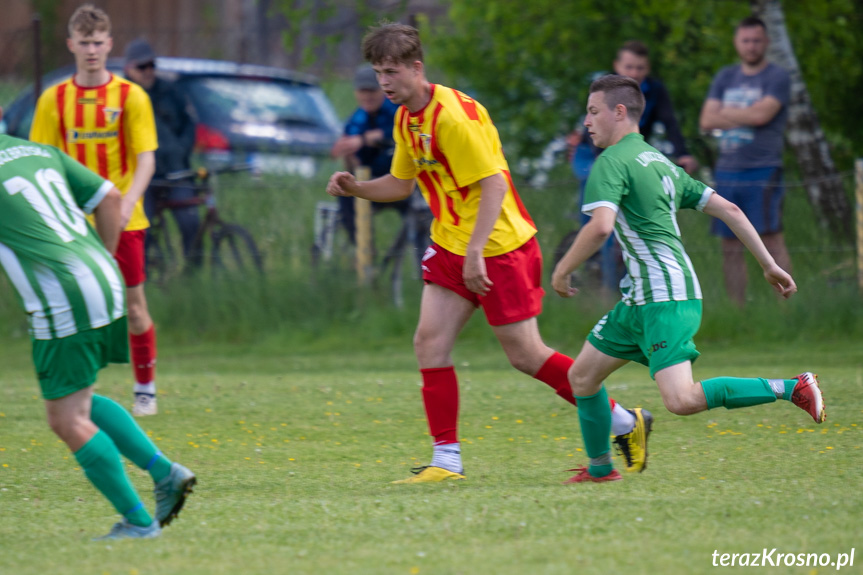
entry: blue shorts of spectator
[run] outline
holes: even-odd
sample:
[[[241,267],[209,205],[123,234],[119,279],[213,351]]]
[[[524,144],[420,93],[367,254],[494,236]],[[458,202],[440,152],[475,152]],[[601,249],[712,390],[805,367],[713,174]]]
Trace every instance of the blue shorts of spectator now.
[[[717,193],[722,197],[736,204],[746,215],[760,235],[767,235],[781,232],[783,228],[782,223],[782,210],[785,193],[781,167],[768,167],[732,171],[728,170],[718,170],[715,175]],[[713,219],[710,232],[723,238],[732,238],[736,237],[727,225],[717,219]]]

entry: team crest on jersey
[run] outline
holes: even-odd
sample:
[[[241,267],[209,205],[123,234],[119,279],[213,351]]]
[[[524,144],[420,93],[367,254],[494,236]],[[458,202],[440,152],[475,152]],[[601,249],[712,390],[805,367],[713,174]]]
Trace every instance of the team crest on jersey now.
[[[122,112],[122,108],[112,108],[104,107],[103,112],[106,122],[110,124],[116,122],[119,116]]]
[[[425,154],[429,154],[431,152],[432,142],[432,136],[428,134],[422,134],[422,132],[419,136],[421,141],[422,148]]]

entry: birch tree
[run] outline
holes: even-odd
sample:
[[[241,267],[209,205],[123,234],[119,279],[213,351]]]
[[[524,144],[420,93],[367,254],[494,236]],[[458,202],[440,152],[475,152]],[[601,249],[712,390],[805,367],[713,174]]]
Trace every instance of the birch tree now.
[[[834,164],[829,148],[805,83],[789,37],[780,0],[750,0],[753,14],[763,19],[767,26],[770,43],[768,50],[768,59],[789,72],[791,79],[791,97],[786,135],[787,142],[794,150],[810,203],[816,208],[822,225],[831,229],[837,235],[846,238],[852,235],[852,212],[841,177]]]

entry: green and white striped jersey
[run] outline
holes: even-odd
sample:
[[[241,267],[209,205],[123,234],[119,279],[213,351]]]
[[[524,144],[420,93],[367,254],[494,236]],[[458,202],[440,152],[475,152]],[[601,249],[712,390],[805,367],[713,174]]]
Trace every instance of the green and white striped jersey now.
[[[82,331],[105,326],[125,315],[125,287],[117,265],[84,215],[93,211],[113,185],[55,148],[0,134],[0,261],[17,293],[22,306],[29,316],[32,337],[42,340],[67,337]]]
[[[586,186],[583,213],[590,214],[598,207],[609,207],[616,212],[615,235],[621,247],[628,274],[619,282],[624,302],[628,305],[641,305],[652,302],[681,301],[702,298],[702,292],[694,269],[681,241],[680,232],[676,216],[679,209],[695,209],[702,211],[714,190],[692,178],[653,147],[647,144],[641,134],[633,133],[626,136],[601,154],[593,166]]]

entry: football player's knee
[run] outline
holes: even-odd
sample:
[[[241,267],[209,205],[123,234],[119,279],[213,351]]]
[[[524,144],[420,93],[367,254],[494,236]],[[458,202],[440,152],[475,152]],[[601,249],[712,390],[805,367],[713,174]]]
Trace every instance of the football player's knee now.
[[[684,416],[696,413],[702,410],[693,396],[689,395],[678,395],[671,397],[663,397],[664,403],[666,407],[671,413]]]

